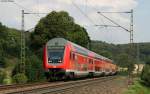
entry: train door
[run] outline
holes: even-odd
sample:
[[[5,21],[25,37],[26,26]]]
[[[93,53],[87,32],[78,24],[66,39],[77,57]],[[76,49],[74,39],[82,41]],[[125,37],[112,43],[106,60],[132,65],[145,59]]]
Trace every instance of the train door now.
[[[70,70],[76,70],[75,61],[75,53],[74,52],[70,52]]]
[[[80,71],[80,66],[79,61],[78,54],[75,55],[75,60],[76,70],[79,71]]]
[[[105,73],[105,63],[103,59],[101,61],[101,70],[104,75]]]
[[[94,72],[94,64],[92,59],[90,58],[88,59],[88,63],[89,67],[88,65],[88,69],[90,72]]]
[[[95,68],[95,76],[100,76],[102,73],[100,67],[101,69],[101,61],[97,59],[94,60]]]

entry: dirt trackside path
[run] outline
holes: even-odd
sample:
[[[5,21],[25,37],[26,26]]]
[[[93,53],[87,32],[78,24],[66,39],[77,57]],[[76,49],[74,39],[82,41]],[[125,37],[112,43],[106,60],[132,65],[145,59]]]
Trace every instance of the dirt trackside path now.
[[[53,93],[56,94],[123,94],[123,93],[127,88],[127,79],[126,77],[122,77],[120,76],[116,78],[116,79],[105,82],[100,83],[96,83],[89,85],[85,86],[78,88],[80,87],[76,88],[72,88],[74,89],[68,91],[64,91],[61,93]]]

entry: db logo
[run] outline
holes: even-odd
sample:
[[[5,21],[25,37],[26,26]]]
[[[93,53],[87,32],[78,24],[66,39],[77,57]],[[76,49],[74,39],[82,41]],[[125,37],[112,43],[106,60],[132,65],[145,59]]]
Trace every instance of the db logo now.
[[[56,68],[56,66],[53,66],[53,68]]]

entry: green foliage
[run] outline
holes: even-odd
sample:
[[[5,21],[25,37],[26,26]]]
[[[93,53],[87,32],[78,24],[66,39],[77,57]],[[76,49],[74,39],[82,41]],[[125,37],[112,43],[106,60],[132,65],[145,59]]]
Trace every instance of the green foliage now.
[[[42,64],[42,60],[40,59],[35,55],[32,55],[28,57],[26,65],[26,76],[28,77],[28,81],[32,82],[42,80],[40,79],[44,79],[45,75],[44,77],[44,72]]]
[[[128,76],[128,71],[119,71],[117,74],[117,75],[124,76]]]
[[[19,56],[20,48],[19,49],[20,45],[20,34],[17,30],[13,29],[9,29],[4,26],[0,23],[0,50],[1,48],[0,53],[1,55],[6,57],[7,56],[11,55],[12,56]]]
[[[4,67],[6,62],[4,57],[0,56],[0,67]]]
[[[0,83],[2,83],[4,78],[4,70],[2,69],[0,69]]]
[[[19,73],[13,76],[13,81],[16,83],[22,84],[20,83],[26,83],[28,79],[26,75],[22,73]]]
[[[91,45],[90,43],[91,47],[91,50],[95,52],[108,58],[113,59],[113,54],[115,57],[115,55],[118,50],[117,51],[115,45],[106,43],[105,42],[97,41],[91,41]],[[115,52],[114,53],[114,51],[115,51]]]
[[[66,38],[71,41],[82,46],[87,48],[90,41],[90,39],[87,32],[85,31],[87,30],[82,27],[76,24],[74,26],[74,30],[72,31],[67,32],[67,34]]]
[[[131,73],[134,69],[135,60],[130,56],[128,54],[122,53],[123,54],[119,54],[116,59],[117,65],[121,66],[119,67],[124,67],[128,68],[128,72]]]
[[[68,13],[63,11],[58,12],[52,11],[54,12],[49,13],[46,17],[42,18],[37,25],[36,24],[35,30],[36,31],[32,32],[31,37],[32,41],[31,41],[32,43],[31,44],[32,48],[37,49],[38,49],[49,40],[55,37],[62,37],[70,40],[76,43],[85,47],[87,47],[88,41],[89,43],[89,38],[87,33],[85,29],[82,27],[74,23],[74,19],[70,16],[69,15]]]
[[[2,80],[4,81],[2,82],[4,85],[8,85],[12,84],[12,79],[10,78],[6,78]]]
[[[0,69],[0,83],[7,85],[12,83],[12,79],[11,78],[8,74],[10,74],[4,69]]]
[[[150,94],[150,90],[149,87],[147,87],[143,85],[138,81],[135,81],[133,86],[132,84],[124,94]]]
[[[128,54],[122,53],[123,54],[119,54],[117,58],[117,64],[121,67],[127,67],[127,64],[129,61],[130,63],[129,58]]]
[[[125,44],[119,45],[109,44],[104,42],[98,41],[92,41],[91,44],[91,50],[92,50],[97,53],[113,60],[114,60],[114,64],[115,63],[119,66],[121,67],[128,68],[128,72],[130,73],[132,72],[134,68],[134,64],[136,63],[135,59],[136,55],[133,53],[135,53],[134,51],[136,50],[133,50],[132,55],[130,50],[129,48],[130,46],[126,44],[125,46]]]
[[[13,65],[10,63],[13,63],[9,61],[11,60],[7,58],[4,58],[3,64],[3,68],[7,68],[8,67]],[[15,64],[15,63],[14,62],[14,64]]]
[[[6,39],[8,34],[7,35],[7,31],[6,33],[7,29],[4,25],[3,26],[1,22],[0,24],[0,35],[3,37],[0,37],[0,39]]]
[[[141,74],[141,78],[144,82],[145,84],[150,86],[150,64],[146,64],[143,69]]]
[[[150,56],[149,54],[145,60],[145,63],[148,64],[150,64]]]

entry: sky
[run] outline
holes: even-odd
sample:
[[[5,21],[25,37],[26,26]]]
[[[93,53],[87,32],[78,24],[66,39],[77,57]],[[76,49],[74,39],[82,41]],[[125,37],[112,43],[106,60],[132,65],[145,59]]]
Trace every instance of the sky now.
[[[129,43],[129,32],[117,27],[106,27],[94,26],[97,25],[115,25],[109,21],[108,20],[97,13],[98,11],[103,12],[123,12],[130,11],[132,8],[134,11],[133,15],[134,17],[134,42],[150,42],[150,28],[149,30],[150,24],[150,10],[149,12],[150,6],[150,0],[14,0],[14,2],[0,2],[0,22],[5,25],[9,27],[14,28],[21,29],[21,10],[24,8],[25,12],[32,13],[49,13],[52,11],[66,11],[70,14],[69,15],[73,17],[76,23],[79,24],[84,27],[87,31],[91,39],[94,40],[105,41],[105,42],[118,44]],[[104,15],[116,22],[120,25],[127,29],[130,29],[130,14],[122,13],[103,13],[103,16]],[[41,18],[46,16],[46,14],[26,14],[25,17],[25,30],[28,30],[35,27],[35,26]],[[4,1],[5,0],[0,0],[0,1]]]

